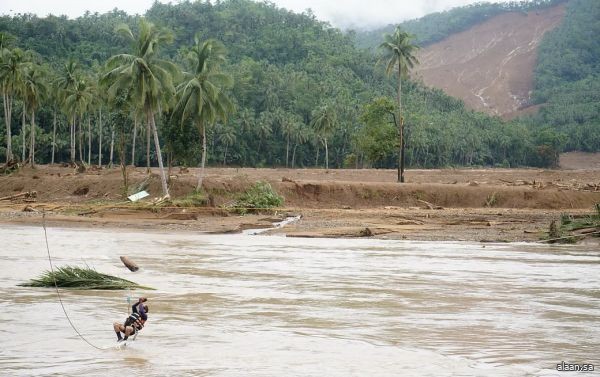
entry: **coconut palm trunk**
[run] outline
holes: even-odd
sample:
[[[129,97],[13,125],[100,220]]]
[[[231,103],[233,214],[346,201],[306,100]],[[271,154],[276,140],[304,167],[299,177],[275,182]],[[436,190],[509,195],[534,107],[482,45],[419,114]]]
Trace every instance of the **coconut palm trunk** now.
[[[91,156],[92,142],[91,123],[91,116],[88,116],[88,166],[92,165],[91,164]]]
[[[135,154],[136,144],[137,134],[138,122],[137,113],[134,117],[134,128],[133,132],[132,149],[131,161],[131,165],[135,166]]]
[[[327,138],[324,138],[325,153],[326,169],[327,171],[328,169],[328,147]]]
[[[36,141],[35,138],[36,134],[35,125],[35,112],[36,111],[32,110],[31,115],[31,121],[30,142],[30,149],[29,153],[30,165],[33,169],[35,166],[35,145]]]
[[[147,119],[150,125],[149,129],[150,128],[152,132],[154,137],[154,142],[160,171],[162,190],[163,188],[163,196],[166,198],[170,198],[169,192],[168,190],[167,181],[163,164],[162,157],[158,135],[153,112],[149,107],[146,112],[147,114]]]
[[[114,126],[111,130],[111,135],[110,150],[109,163],[109,167],[112,168],[113,166],[114,148],[115,135]]]
[[[402,82],[401,78],[402,72],[402,67],[400,61],[398,63],[398,91],[397,95],[398,109],[398,122],[399,144],[398,177],[398,182],[404,183],[404,132],[402,112],[401,92],[402,88]]]
[[[52,147],[51,154],[51,165],[53,165],[55,160],[55,156],[56,138],[57,118],[56,110],[54,110],[53,125]]]
[[[82,164],[84,163],[83,145],[83,141],[82,122],[82,116],[80,116],[78,120],[78,131],[79,151],[79,159]]]
[[[24,105],[22,113],[22,126],[21,130],[22,136],[22,161],[25,162],[26,158],[26,131],[25,127],[26,121],[25,105]]]
[[[100,108],[99,111],[99,137],[98,156],[98,166],[101,167],[102,167],[102,131],[103,133],[102,124],[102,112]]]
[[[149,126],[147,126],[146,133],[146,164],[147,170],[146,168],[147,173],[150,173],[150,131]]]
[[[6,159],[7,163],[13,159],[12,146],[12,133],[11,129],[12,109],[12,99],[4,88],[3,93],[4,116],[6,127],[6,133],[7,137],[6,146]]]
[[[286,168],[289,168],[289,153],[290,141],[290,137],[289,132],[287,136],[286,153]]]
[[[291,168],[294,169],[295,167],[295,159],[296,155],[297,143],[293,148],[292,159]]]
[[[73,121],[71,127],[71,136],[72,134],[71,143],[71,162],[75,163],[76,159],[76,131],[77,119],[75,114],[73,117]]]
[[[205,169],[206,157],[207,152],[206,133],[206,128],[203,126],[201,126],[202,149],[201,166],[198,178],[198,182],[196,188],[196,190],[200,190],[202,187]]]

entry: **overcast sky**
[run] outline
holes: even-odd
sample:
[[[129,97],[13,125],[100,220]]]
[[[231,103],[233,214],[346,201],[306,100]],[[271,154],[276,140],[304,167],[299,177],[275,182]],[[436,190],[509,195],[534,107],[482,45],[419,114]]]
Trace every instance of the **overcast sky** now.
[[[328,21],[335,26],[343,28],[367,28],[385,25],[408,19],[416,18],[432,12],[444,10],[457,6],[478,2],[478,0],[271,0],[279,6],[299,12],[311,8],[319,19]],[[45,16],[51,13],[57,15],[64,14],[72,18],[82,15],[86,10],[103,13],[117,7],[131,14],[143,14],[152,4],[154,0],[113,0],[93,1],[71,0],[1,0],[0,5],[0,14],[34,13],[40,16]],[[169,3],[164,0],[160,2]]]

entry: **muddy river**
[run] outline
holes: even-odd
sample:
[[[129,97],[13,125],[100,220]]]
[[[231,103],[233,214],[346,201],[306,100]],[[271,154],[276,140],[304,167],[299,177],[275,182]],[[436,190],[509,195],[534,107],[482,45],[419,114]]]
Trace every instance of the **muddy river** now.
[[[101,351],[83,342],[71,328],[52,289],[26,288],[15,286],[49,268],[42,229],[38,227],[1,226],[0,235],[0,375],[5,376],[441,376],[548,376],[591,375],[556,371],[556,363],[593,363],[600,370],[600,252],[593,247],[511,244],[427,243],[362,239],[297,239],[272,236],[229,235],[225,236],[49,228],[47,233],[55,265],[76,264],[128,279],[157,289],[153,291],[62,291],[64,305],[76,328]],[[127,297],[149,296],[149,323],[134,342],[121,349],[115,348],[116,339],[111,322],[124,320],[128,311]],[[134,274],[120,263],[119,255],[127,255],[142,268]]]

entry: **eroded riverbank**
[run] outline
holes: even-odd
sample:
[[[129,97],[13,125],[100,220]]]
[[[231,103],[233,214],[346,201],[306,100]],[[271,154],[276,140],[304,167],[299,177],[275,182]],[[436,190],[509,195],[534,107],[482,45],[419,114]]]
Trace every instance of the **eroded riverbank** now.
[[[537,241],[546,237],[552,220],[559,220],[562,214],[581,215],[592,213],[594,204],[600,202],[600,170],[481,169],[407,170],[407,185],[394,183],[394,170],[253,169],[208,169],[205,184],[206,205],[198,207],[181,207],[174,204],[151,205],[150,200],[161,193],[157,174],[148,176],[143,169],[129,168],[131,186],[146,185],[151,195],[141,203],[133,204],[122,200],[122,180],[119,169],[90,170],[79,174],[72,169],[53,166],[42,166],[37,169],[26,168],[0,180],[0,223],[39,225],[44,211],[48,225],[67,227],[120,229],[202,233],[237,233],[249,228],[266,228],[290,215],[302,215],[302,220],[282,229],[268,232],[297,237],[360,237],[365,236],[393,239],[467,241]],[[284,206],[268,214],[239,216],[225,209],[243,191],[259,180],[267,181],[285,199]],[[174,199],[182,199],[195,189],[197,169],[176,169],[171,176],[171,193]],[[13,196],[35,191],[35,197]]]

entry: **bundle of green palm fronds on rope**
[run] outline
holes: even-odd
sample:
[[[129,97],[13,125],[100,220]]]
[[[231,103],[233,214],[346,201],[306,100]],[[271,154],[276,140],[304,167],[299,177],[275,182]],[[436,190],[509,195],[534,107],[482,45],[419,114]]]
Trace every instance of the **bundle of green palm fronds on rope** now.
[[[19,284],[19,286],[34,287],[54,287],[55,285],[60,288],[81,289],[123,290],[126,289],[153,289],[151,288],[142,286],[128,280],[100,273],[90,268],[84,268],[69,266],[55,268],[53,271],[47,271],[38,278],[25,283]]]

